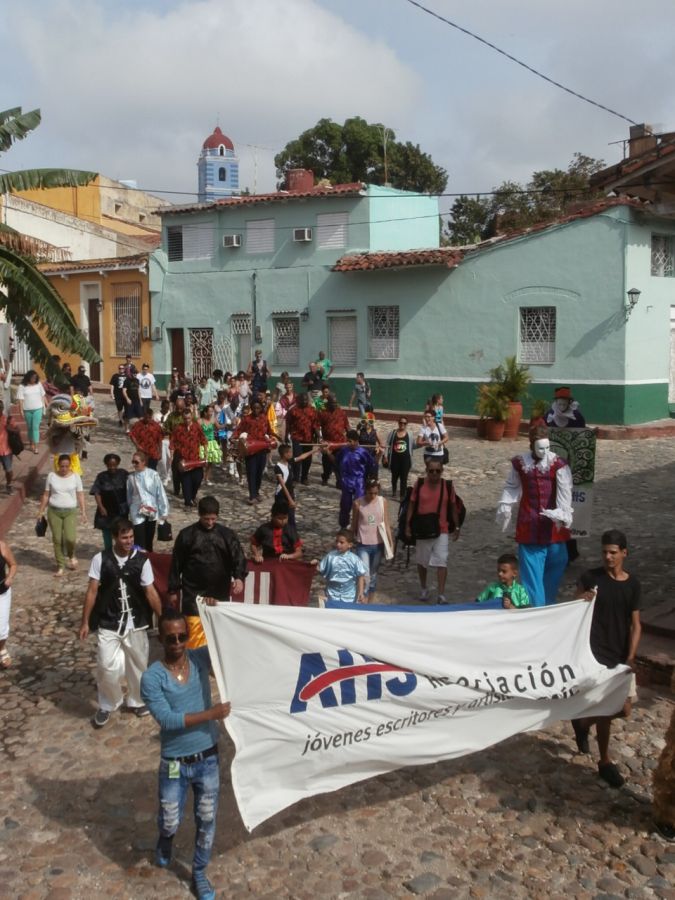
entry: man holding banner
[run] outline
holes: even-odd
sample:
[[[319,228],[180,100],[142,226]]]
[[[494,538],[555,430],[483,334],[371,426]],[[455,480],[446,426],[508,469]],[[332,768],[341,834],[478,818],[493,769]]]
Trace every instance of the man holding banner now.
[[[164,651],[164,658],[153,663],[141,679],[141,692],[144,702],[160,726],[161,754],[159,773],[159,836],[155,854],[155,864],[163,869],[171,864],[173,839],[181,822],[188,791],[192,787],[196,827],[195,846],[192,867],[192,889],[199,900],[215,900],[215,891],[206,874],[214,840],[219,791],[218,735],[216,721],[226,718],[230,712],[230,703],[211,704],[209,650],[205,647],[187,652],[188,628],[186,618],[180,613],[172,610],[159,618],[159,638]],[[209,603],[214,606],[216,601],[209,598]]]

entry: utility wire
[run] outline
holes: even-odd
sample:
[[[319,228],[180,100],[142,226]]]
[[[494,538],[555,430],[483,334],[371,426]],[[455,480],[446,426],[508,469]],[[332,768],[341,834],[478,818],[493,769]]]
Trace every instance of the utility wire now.
[[[638,124],[632,119],[596,101],[591,99],[553,79],[466,28],[444,17],[414,0],[406,0],[409,4],[485,45],[543,80],[569,94],[581,100],[622,119],[632,125]]]

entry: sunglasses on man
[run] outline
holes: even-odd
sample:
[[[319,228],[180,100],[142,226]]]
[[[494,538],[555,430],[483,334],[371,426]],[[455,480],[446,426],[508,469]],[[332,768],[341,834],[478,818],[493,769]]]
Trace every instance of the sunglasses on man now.
[[[169,644],[182,644],[187,642],[188,638],[188,634],[184,632],[180,633],[175,633],[164,635],[164,641]]]

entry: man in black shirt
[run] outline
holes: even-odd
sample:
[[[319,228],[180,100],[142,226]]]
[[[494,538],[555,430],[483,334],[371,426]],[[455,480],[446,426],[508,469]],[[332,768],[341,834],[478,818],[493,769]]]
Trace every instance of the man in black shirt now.
[[[83,398],[87,398],[89,396],[91,387],[91,381],[89,377],[86,373],[86,368],[84,365],[80,365],[76,374],[71,381],[73,392],[80,394]]]
[[[111,387],[111,396],[115,404],[118,414],[119,426],[123,428],[124,413],[125,405],[123,393],[124,384],[126,380],[125,368],[123,364],[118,366],[118,372],[112,376],[109,383]]]
[[[239,540],[232,530],[217,522],[220,505],[214,496],[204,496],[198,503],[198,522],[181,530],[175,541],[168,583],[168,599],[172,606],[179,609],[179,590],[181,595],[180,608],[188,623],[189,635],[188,648],[194,649],[206,643],[196,603],[197,595],[222,601],[229,600],[231,593],[239,593],[243,591],[247,570],[246,560]]]
[[[305,388],[310,394],[313,399],[320,394],[322,389],[324,386],[323,375],[323,371],[319,369],[315,362],[310,362],[310,370],[304,375],[302,383]]]
[[[617,529],[604,532],[601,539],[603,566],[586,572],[580,577],[577,587],[577,598],[595,602],[590,634],[591,651],[598,661],[609,668],[622,664],[635,668],[635,660],[641,633],[640,616],[641,590],[639,581],[624,570],[623,565],[628,552],[626,535]],[[633,681],[629,696],[622,709],[613,716],[591,717],[572,721],[579,752],[589,753],[588,734],[591,727],[595,723],[600,759],[598,765],[599,776],[611,786],[619,788],[625,781],[609,755],[609,743],[612,718],[629,716],[631,709],[631,700],[635,693]]]
[[[175,406],[177,400],[182,399],[187,403],[185,404],[193,405],[197,402],[194,393],[186,380],[181,380],[178,388],[171,392],[169,399],[171,404]]]

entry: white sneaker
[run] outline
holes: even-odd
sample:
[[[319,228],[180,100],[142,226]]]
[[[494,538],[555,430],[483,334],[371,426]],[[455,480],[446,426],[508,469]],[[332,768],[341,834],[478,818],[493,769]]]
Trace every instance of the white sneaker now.
[[[427,588],[424,588],[420,590],[419,599],[421,602],[428,602],[429,598],[429,593]]]

